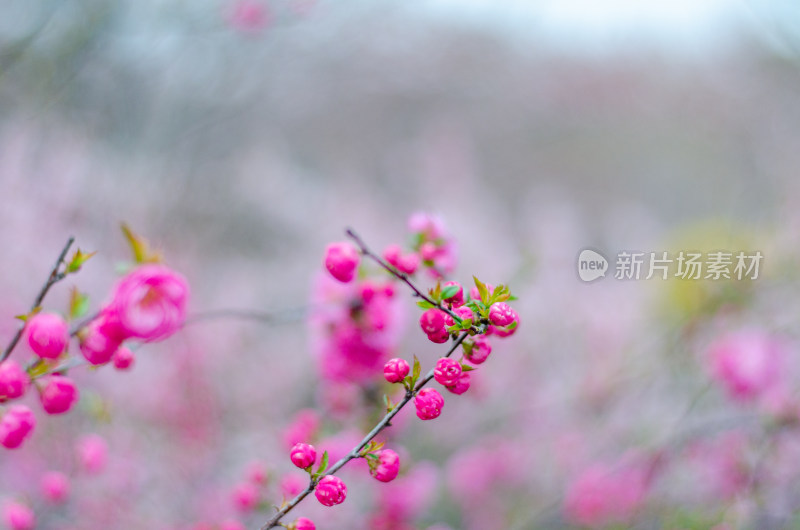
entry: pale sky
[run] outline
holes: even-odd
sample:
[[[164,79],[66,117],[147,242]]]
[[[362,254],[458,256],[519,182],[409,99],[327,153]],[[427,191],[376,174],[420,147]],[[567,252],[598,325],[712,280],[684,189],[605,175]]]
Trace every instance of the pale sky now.
[[[800,0],[431,0],[425,3],[425,9],[473,24],[496,26],[522,36],[542,40],[550,44],[578,51],[615,51],[635,43],[689,53],[712,50],[723,46],[739,27],[759,33],[770,32],[773,25],[787,9],[800,15]]]

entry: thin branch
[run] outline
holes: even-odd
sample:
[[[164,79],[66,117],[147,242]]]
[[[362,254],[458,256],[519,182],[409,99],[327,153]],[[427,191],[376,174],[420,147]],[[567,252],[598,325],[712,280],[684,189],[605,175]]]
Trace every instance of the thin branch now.
[[[434,376],[434,371],[432,368],[426,376],[418,382],[413,391],[408,390],[402,400],[376,424],[374,428],[366,435],[358,445],[345,456],[333,465],[326,473],[330,475],[334,474],[352,460],[358,458],[361,451],[381,432],[387,427],[391,426],[391,421],[411,400]],[[268,530],[277,526],[280,520],[316,488],[317,483],[313,479],[304,490],[288,503],[283,506],[273,517],[262,526],[260,530]],[[445,357],[450,357],[462,342],[470,335],[465,330],[453,343]]]
[[[412,283],[406,274],[400,272],[386,262],[370,250],[360,237],[350,227],[346,231],[347,236],[351,238],[358,246],[362,254],[370,258],[387,271],[408,285],[414,292],[416,296],[422,299],[438,309],[448,314],[459,324],[463,321],[456,313],[440,304],[436,302],[421,291]]]
[[[74,242],[74,237],[71,235],[62,250],[46,281],[40,290],[31,307],[29,312],[32,312],[41,305],[48,291],[53,285],[61,280],[66,276],[66,272],[58,272],[66,257],[67,253]],[[24,322],[14,335],[0,358],[0,363],[6,360],[11,354],[21,337],[25,327]]]

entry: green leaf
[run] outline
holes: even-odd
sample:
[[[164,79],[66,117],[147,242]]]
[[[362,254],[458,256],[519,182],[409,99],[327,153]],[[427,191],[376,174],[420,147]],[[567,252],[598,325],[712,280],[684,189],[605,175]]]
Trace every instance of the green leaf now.
[[[157,262],[161,261],[161,257],[158,253],[151,250],[147,241],[133,232],[127,224],[122,223],[121,228],[134,256],[134,261],[138,264],[150,262]]]
[[[518,321],[514,321],[505,328],[508,330],[512,330],[516,328],[518,324]]]
[[[442,290],[441,295],[442,299],[447,299],[452,297],[456,295],[459,291],[460,287],[456,285],[451,285],[446,287]]]
[[[81,292],[74,286],[70,292],[69,313],[70,320],[76,320],[86,315],[89,309],[89,296]]]
[[[463,372],[467,372],[475,370],[475,367],[472,366],[464,363],[461,364],[462,370]]]
[[[422,300],[417,302],[418,306],[423,309],[427,309],[434,308],[435,306],[429,302],[424,300]]]
[[[69,273],[74,273],[79,271],[83,264],[96,254],[98,252],[84,253],[78,248],[73,256],[69,261],[65,270]]]
[[[519,298],[513,295],[509,295],[507,301],[515,301]]]
[[[421,366],[419,361],[415,354],[414,357],[414,361],[413,365],[412,378],[413,382],[416,382],[418,380],[421,373]]]
[[[328,452],[326,451],[325,450],[321,459],[320,465],[315,474],[317,476],[321,476],[326,470],[328,466],[329,458]]]
[[[481,299],[482,303],[488,303],[489,295],[486,285],[482,282],[475,276],[473,276],[474,282],[479,292]]]

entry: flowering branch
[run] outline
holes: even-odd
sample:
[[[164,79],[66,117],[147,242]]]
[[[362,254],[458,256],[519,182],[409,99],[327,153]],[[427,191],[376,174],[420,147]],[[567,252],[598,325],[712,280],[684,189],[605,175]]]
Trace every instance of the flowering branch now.
[[[415,296],[419,297],[434,307],[450,315],[457,323],[461,324],[462,320],[459,315],[454,312],[450,309],[435,301],[426,295],[413,284],[408,277],[408,275],[397,270],[371,251],[363,241],[352,229],[348,228],[346,231],[347,236],[351,238],[358,246],[362,254],[368,257],[390,273],[408,285],[414,292]]]
[[[434,379],[434,372],[432,368],[426,376],[417,383],[413,390],[407,390],[404,398],[389,411],[361,441],[357,446],[325,472],[331,476],[352,460],[360,457],[361,451],[381,432],[387,427],[391,426],[391,421],[430,380]],[[260,529],[267,530],[279,526],[279,521],[316,488],[319,478],[312,478],[307,487],[293,499],[287,503],[268,521]],[[453,353],[470,334],[465,330],[454,342],[444,357],[450,357]],[[349,229],[347,234],[357,238]],[[405,280],[418,293],[416,289],[410,282]]]
[[[60,267],[65,261],[66,256],[70,248],[74,242],[74,237],[71,235],[60,253],[57,260],[50,273],[47,280],[40,290],[31,307],[30,312],[34,312],[42,303],[49,289],[56,283],[63,279],[66,275],[68,271],[59,272]],[[0,364],[9,357],[19,341],[26,325],[23,323],[14,335],[0,358]]]

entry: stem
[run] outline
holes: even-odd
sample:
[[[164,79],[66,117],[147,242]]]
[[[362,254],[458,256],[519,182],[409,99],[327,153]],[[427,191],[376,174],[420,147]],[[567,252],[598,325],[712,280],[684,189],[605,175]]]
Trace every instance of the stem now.
[[[408,390],[402,400],[376,424],[374,428],[364,437],[360,443],[345,456],[334,464],[325,474],[333,475],[352,460],[359,457],[360,451],[381,432],[387,427],[391,426],[391,420],[408,404],[418,391],[422,389],[434,376],[434,372],[432,368],[425,377],[418,382],[413,391]],[[280,520],[316,488],[316,481],[311,480],[308,486],[292,500],[284,505],[273,517],[262,526],[260,530],[268,530],[277,526]],[[468,332],[463,331],[455,341],[444,357],[449,357],[468,336]]]
[[[46,281],[40,290],[31,307],[29,313],[31,313],[41,305],[47,293],[52,286],[61,280],[66,276],[66,272],[59,273],[59,268],[64,261],[67,253],[74,242],[74,237],[70,236],[62,250]],[[21,337],[25,327],[25,322],[19,328],[0,357],[0,363],[6,360],[11,354]]]
[[[424,300],[438,309],[448,314],[459,324],[463,321],[456,313],[430,298],[421,291],[411,282],[406,274],[398,271],[370,250],[360,237],[350,227],[346,231],[347,236],[351,238],[359,247],[362,254],[370,258],[387,271],[408,285],[414,292],[416,296]]]

